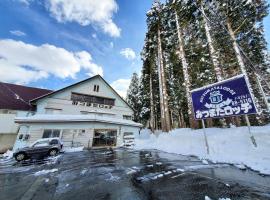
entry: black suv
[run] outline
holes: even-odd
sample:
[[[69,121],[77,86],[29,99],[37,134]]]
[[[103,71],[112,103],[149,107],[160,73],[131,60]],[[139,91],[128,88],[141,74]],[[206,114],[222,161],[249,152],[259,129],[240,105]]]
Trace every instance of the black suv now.
[[[63,146],[59,138],[45,138],[47,139],[42,139],[38,140],[28,147],[25,147],[17,150],[13,155],[14,158],[18,161],[22,161],[28,159],[36,158],[40,158],[48,156],[55,156],[59,153]]]

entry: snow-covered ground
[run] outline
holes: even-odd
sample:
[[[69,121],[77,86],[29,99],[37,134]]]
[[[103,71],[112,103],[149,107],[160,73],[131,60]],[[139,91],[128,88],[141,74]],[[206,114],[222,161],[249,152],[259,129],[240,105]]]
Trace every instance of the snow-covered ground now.
[[[64,147],[63,152],[66,153],[79,152],[83,151],[84,147],[82,146],[78,147]],[[11,158],[12,160],[13,155],[13,151],[8,150],[7,152],[3,154],[2,158],[0,158],[0,163],[3,163],[10,160]],[[58,157],[53,157],[50,159],[55,159]]]
[[[223,129],[221,128],[207,128],[206,132],[210,153],[207,155],[203,131],[202,129],[197,130],[185,129],[176,129],[168,133],[151,134],[149,130],[143,130],[140,135],[137,135],[135,139],[135,149],[157,149],[171,153],[175,153],[185,155],[194,155],[203,160],[207,159],[213,162],[228,163],[235,164],[235,166],[241,166],[241,169],[245,165],[264,174],[270,174],[270,126],[263,126],[259,127],[251,127],[251,131],[254,136],[258,146],[256,147],[252,144],[248,130],[248,127],[239,127]]]
[[[49,170],[43,170],[39,171],[34,174],[36,176],[44,175],[49,173],[53,173],[58,171],[58,169],[53,169]]]
[[[83,151],[84,147],[82,146],[78,147],[64,147],[63,151],[66,153],[76,152],[80,152]]]
[[[3,158],[5,159],[9,159],[13,157],[13,151],[7,150],[7,152],[3,154]]]

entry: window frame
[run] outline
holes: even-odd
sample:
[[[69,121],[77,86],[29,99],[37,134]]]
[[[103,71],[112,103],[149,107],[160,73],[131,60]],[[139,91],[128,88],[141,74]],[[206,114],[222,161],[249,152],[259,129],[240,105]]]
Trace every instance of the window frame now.
[[[97,104],[111,106],[115,106],[115,101],[117,100],[113,98],[98,96],[85,94],[75,93],[77,92],[72,92],[71,95],[71,100],[73,105],[80,105],[80,103],[84,103],[85,105],[90,104],[94,107],[98,107]]]
[[[44,138],[44,139],[47,138],[60,138],[61,136],[61,129],[44,129],[43,132],[42,138]],[[48,137],[46,137],[48,136],[44,137],[44,135],[46,131],[49,132]],[[58,134],[56,134],[57,135],[59,136],[55,136],[55,134],[55,132],[58,132]]]

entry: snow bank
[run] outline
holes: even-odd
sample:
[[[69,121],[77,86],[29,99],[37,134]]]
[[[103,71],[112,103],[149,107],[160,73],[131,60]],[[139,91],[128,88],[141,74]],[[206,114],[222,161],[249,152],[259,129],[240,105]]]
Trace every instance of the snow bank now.
[[[85,146],[82,146],[78,147],[71,147],[73,148],[69,147],[66,147],[62,150],[66,153],[75,152],[79,152],[83,151],[84,147]]]
[[[217,200],[232,200],[229,198],[220,198]],[[206,196],[205,195],[205,200],[212,200],[210,197]]]
[[[245,165],[264,174],[270,174],[270,126],[262,126],[260,127],[251,127],[251,131],[256,140],[258,147],[254,147],[250,139],[250,136],[248,131],[248,127],[226,128],[228,129],[216,128],[207,128],[206,133],[210,149],[210,154],[208,155],[207,153],[202,129],[197,130],[185,129],[176,129],[170,132],[171,133],[150,134],[149,130],[143,130],[140,135],[137,135],[135,139],[135,149],[157,149],[171,153],[175,153],[185,155],[193,155],[197,156],[201,159],[207,159],[216,162],[236,164],[240,165]]]
[[[7,150],[7,152],[3,154],[3,158],[6,159],[11,159],[13,156],[13,151]]]

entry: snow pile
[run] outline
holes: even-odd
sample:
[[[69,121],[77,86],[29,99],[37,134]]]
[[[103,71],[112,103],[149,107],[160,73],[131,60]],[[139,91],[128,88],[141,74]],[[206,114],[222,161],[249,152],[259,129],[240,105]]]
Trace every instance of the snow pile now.
[[[110,172],[109,175],[110,177],[104,180],[108,181],[115,182],[121,179],[119,178],[121,177],[115,176],[113,176]]]
[[[13,156],[13,151],[7,150],[7,152],[3,154],[3,158],[6,159],[11,159]]]
[[[83,151],[84,147],[85,146],[82,146],[78,147],[66,147],[62,150],[67,153],[74,152],[79,152]]]
[[[157,149],[171,153],[175,153],[185,155],[193,155],[197,156],[201,159],[207,159],[216,162],[236,164],[237,166],[241,166],[245,165],[264,174],[270,174],[270,126],[263,126],[259,127],[251,127],[251,131],[255,138],[258,146],[256,149],[252,144],[248,130],[248,127],[242,127],[222,129],[223,128],[207,128],[206,133],[209,145],[210,154],[208,156],[206,149],[204,137],[202,128],[198,130],[184,129],[175,129],[169,133],[151,134],[146,130],[141,131],[141,134],[136,136],[135,140],[136,142],[135,149]]]
[[[229,198],[220,198],[217,200],[232,200]],[[205,200],[212,200],[210,197],[206,196],[205,195]]]
[[[34,174],[36,176],[44,175],[49,173],[53,173],[58,171],[58,169],[53,169],[49,170],[43,170],[39,171]]]

